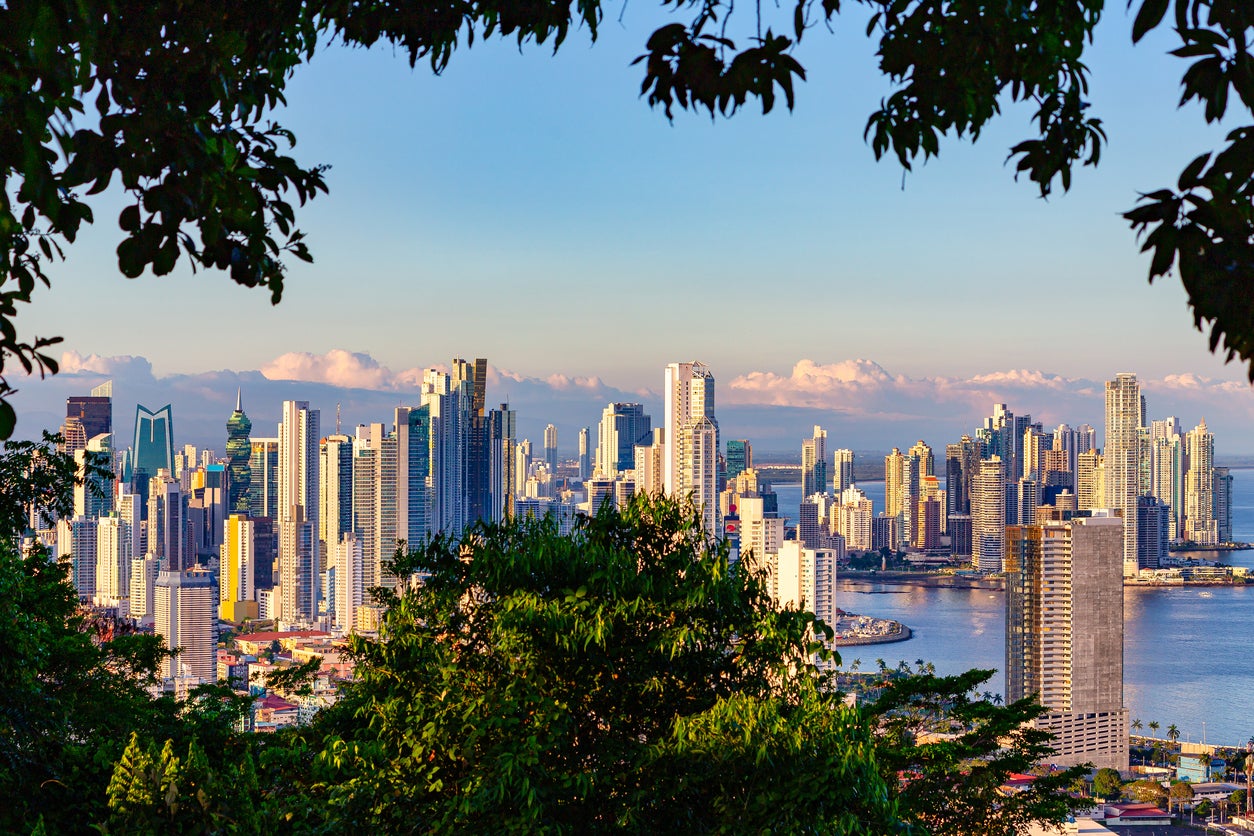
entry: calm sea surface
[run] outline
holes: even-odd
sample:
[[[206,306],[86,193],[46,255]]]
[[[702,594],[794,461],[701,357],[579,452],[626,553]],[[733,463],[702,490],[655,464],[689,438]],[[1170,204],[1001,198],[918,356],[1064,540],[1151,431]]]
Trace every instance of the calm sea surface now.
[[[1242,746],[1254,733],[1254,594],[1253,587],[1125,588],[1125,702],[1134,718],[1158,721],[1164,730],[1173,722],[1181,730],[1181,739]],[[997,591],[928,588],[842,581],[839,607],[866,615],[899,620],[912,628],[915,636],[907,642],[850,648],[844,650],[846,664],[858,658],[863,669],[873,668],[880,657],[892,666],[902,659],[912,664],[919,659],[932,662],[940,673],[951,674],[975,667],[997,669],[987,689],[1004,694],[1004,596]],[[1233,469],[1233,534],[1237,541],[1254,542],[1254,469]],[[800,497],[800,485],[777,484],[780,512],[795,523]],[[1221,561],[1254,569],[1254,550],[1221,554]],[[859,485],[874,502],[877,514],[883,507],[883,482],[867,482]]]

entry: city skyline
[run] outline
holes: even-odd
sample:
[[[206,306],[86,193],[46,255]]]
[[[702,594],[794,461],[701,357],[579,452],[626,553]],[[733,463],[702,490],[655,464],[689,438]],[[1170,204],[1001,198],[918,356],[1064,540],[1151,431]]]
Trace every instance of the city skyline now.
[[[821,423],[830,434],[829,448],[883,449],[908,445],[920,437],[939,448],[981,421],[994,403],[1006,403],[1020,413],[1030,413],[1049,427],[1065,422],[1103,426],[1103,381],[1123,370],[1111,369],[1086,380],[1024,369],[969,377],[912,377],[864,360],[822,365],[806,361],[788,371],[718,376],[717,390],[723,438],[751,438],[762,452],[796,451],[796,439]],[[227,439],[221,423],[231,415],[241,389],[256,435],[273,435],[282,400],[307,400],[327,414],[324,436],[334,431],[334,412],[340,404],[344,428],[387,419],[397,406],[418,404],[424,366],[392,371],[368,356],[339,351],[322,355],[287,355],[255,371],[222,370],[193,375],[156,376],[147,358],[65,355],[60,375],[25,380],[17,397],[19,437],[36,437],[41,429],[60,425],[66,400],[108,379],[114,380],[117,414],[134,415],[134,404],[173,403],[179,440],[221,451]],[[661,373],[653,388],[630,390],[601,377],[573,378],[556,371],[544,378],[529,377],[489,364],[486,379],[489,403],[510,402],[518,414],[518,438],[530,438],[540,450],[546,423],[557,424],[560,456],[575,456],[579,429],[597,425],[607,402],[640,402],[655,417],[663,414]],[[1137,374],[1153,415],[1178,415],[1190,428],[1203,417],[1218,438],[1216,453],[1220,458],[1254,455],[1254,400],[1247,384],[1181,375],[1155,379]],[[446,368],[442,359],[431,367]]]

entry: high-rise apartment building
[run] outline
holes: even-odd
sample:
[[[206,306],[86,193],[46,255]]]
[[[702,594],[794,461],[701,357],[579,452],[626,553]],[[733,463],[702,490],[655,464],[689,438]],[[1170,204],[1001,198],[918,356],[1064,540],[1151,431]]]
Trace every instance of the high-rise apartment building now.
[[[71,581],[77,592],[80,600],[90,601],[96,594],[97,558],[97,518],[91,517],[80,516],[70,519],[61,519],[57,524],[57,558],[71,558]]]
[[[970,516],[971,511],[971,499],[975,477],[978,471],[979,463],[984,456],[984,442],[964,434],[958,442],[946,446],[946,472],[947,516],[962,515]]]
[[[812,612],[826,624],[835,625],[841,613],[836,605],[837,565],[843,556],[843,547],[813,549],[805,547],[799,540],[788,540],[783,542],[770,563],[770,594],[777,608],[791,607]],[[816,655],[812,661],[824,668],[835,664],[828,660],[822,660]]]
[[[161,569],[174,571],[192,568],[197,561],[192,545],[187,515],[187,497],[181,490],[180,485],[165,469],[159,469],[148,482],[147,501],[147,550],[157,558]]]
[[[1138,568],[1143,569],[1157,569],[1164,564],[1168,556],[1169,546],[1169,522],[1170,508],[1156,497],[1148,494],[1137,497],[1137,514],[1135,520],[1138,542]]]
[[[1105,466],[1102,454],[1093,448],[1077,454],[1076,486],[1077,504],[1079,510],[1090,510],[1108,507],[1105,498]]]
[[[134,541],[128,522],[117,515],[113,514],[97,521],[96,536],[96,571],[94,601],[98,606],[117,607],[123,615],[129,609],[129,586],[132,560],[134,556]]]
[[[888,516],[898,517],[902,516],[907,498],[907,491],[904,479],[905,475],[905,457],[898,447],[894,447],[885,458],[885,509],[884,513]]]
[[[740,519],[740,560],[751,554],[757,566],[768,566],[784,543],[784,520],[768,513],[765,508],[763,497],[742,496],[738,508]]]
[[[1005,550],[1005,514],[1006,494],[1003,464],[1000,456],[996,455],[981,461],[974,481],[971,508],[972,556],[973,566],[981,572],[999,572],[1003,570]]]
[[[394,433],[396,437],[396,537],[406,540],[411,548],[421,548],[432,531],[430,519],[431,509],[430,485],[431,481],[431,426],[430,411],[427,406],[396,408],[394,418]],[[476,508],[492,520],[490,496],[491,451],[488,445],[488,429],[486,415],[483,424],[484,443],[483,452],[489,456],[489,471],[484,477],[489,499],[476,499]],[[476,480],[475,491],[480,489]]]
[[[489,450],[489,475],[490,521],[500,522],[514,515],[516,447],[516,413],[506,404],[501,404],[499,409],[490,410],[487,420],[487,431]],[[581,456],[581,478],[585,481],[591,477],[591,473],[583,474],[584,461]],[[587,444],[586,428],[581,434],[581,444]]]
[[[312,622],[317,616],[321,589],[321,573],[318,566],[319,544],[315,523],[304,518],[304,506],[296,505],[289,516],[279,519],[279,573],[277,618],[289,625]]]
[[[827,491],[826,452],[827,432],[815,424],[811,439],[806,439],[802,441],[801,468],[802,494],[803,499]]]
[[[216,614],[210,573],[203,571],[167,571],[159,572],[154,584],[154,632],[161,638],[163,647],[171,650],[180,649],[179,655],[161,662],[161,677],[173,680],[176,695],[182,696],[195,685],[216,682]]]
[[[855,456],[853,450],[842,448],[835,451],[833,457],[832,490],[833,495],[839,497],[846,490],[855,484],[854,470]]]
[[[665,433],[664,437],[663,482],[666,493],[677,498],[690,498],[700,513],[706,531],[711,537],[720,534],[717,465],[720,445],[718,426],[715,416],[715,380],[708,367],[698,362],[669,363],[665,371]]]
[[[252,425],[242,407],[242,389],[237,389],[237,400],[235,408],[226,423],[227,435],[225,450],[228,461],[229,481],[228,510],[234,514],[249,514],[251,510],[251,488],[252,484],[251,465],[252,447],[250,437]]]
[[[1204,417],[1199,425],[1185,435],[1188,463],[1185,478],[1184,514],[1185,518],[1185,539],[1191,542],[1209,545],[1219,543],[1219,535],[1215,512],[1214,493],[1214,435],[1208,431]]]
[[[558,455],[557,451],[558,435],[556,426],[550,423],[546,425],[544,432],[544,454],[546,466],[550,475],[555,478],[557,473]]]
[[[1144,424],[1144,400],[1135,374],[1119,373],[1114,380],[1105,382],[1105,407],[1106,437],[1103,459],[1105,470],[1105,506],[1122,511],[1123,520],[1136,520],[1137,498],[1140,494],[1140,429]],[[1126,577],[1137,573],[1137,548],[1135,526],[1129,525],[1123,539],[1124,557],[1123,570]]]
[[[578,476],[580,483],[592,477],[592,457],[590,441],[590,427],[584,427],[580,429],[578,440]]]
[[[332,434],[319,440],[319,501],[321,505],[319,512],[319,537],[323,554],[330,556],[343,535],[353,529],[353,439],[343,434]]]
[[[251,438],[250,470],[249,515],[254,518],[262,516],[277,521],[279,513],[279,438]]]
[[[311,620],[317,616],[322,578],[322,555],[319,535],[321,502],[319,494],[320,412],[310,408],[309,402],[288,400],[282,403],[282,421],[279,426],[278,463],[279,583],[282,588],[280,599],[280,617],[290,623]]]
[[[1128,769],[1128,716],[1123,704],[1123,519],[1113,516],[1076,517],[1070,521],[1011,527],[1007,534],[1006,682],[1008,703],[1036,693],[1046,712],[1035,724],[1053,735],[1054,762],[1065,766],[1090,762],[1097,768]]]
[[[1213,492],[1214,510],[1219,543],[1228,543],[1233,542],[1232,521],[1233,478],[1228,467],[1214,467],[1214,487]]]
[[[838,502],[833,509],[834,522],[831,527],[835,533],[842,536],[847,549],[851,551],[867,551],[872,549],[872,528],[874,516],[872,500],[868,498],[864,492],[851,485],[839,495]]]
[[[363,575],[365,587],[392,586],[396,580],[384,572],[384,564],[392,558],[402,535],[398,532],[398,447],[396,435],[388,432],[382,423],[358,426],[353,462],[352,527],[363,555]]]
[[[244,514],[232,513],[225,523],[225,538],[220,548],[219,576],[219,619],[239,624],[246,619],[258,617],[255,586],[256,554],[256,536],[255,523]]]
[[[635,445],[651,443],[652,435],[651,417],[645,414],[643,405],[636,403],[610,403],[604,409],[598,427],[598,437],[595,460],[594,475],[601,478],[614,479],[622,471],[631,469],[634,465]]]
[[[452,362],[451,388],[460,391],[460,403],[465,449],[461,465],[463,470],[462,483],[460,526],[456,529],[459,533],[466,524],[489,518],[490,494],[489,484],[490,472],[490,455],[487,432],[486,401],[486,382],[488,362],[484,357],[471,361],[454,358]],[[429,417],[436,418],[433,412]]]
[[[665,451],[664,437],[665,433],[664,428],[653,428],[651,442],[639,444],[635,447],[634,470],[634,481],[636,492],[650,496],[656,496],[664,493],[663,472],[663,463]]]
[[[429,410],[431,445],[430,461],[431,483],[430,508],[430,531],[459,538],[471,518],[468,498],[470,493],[469,466],[470,441],[473,434],[471,415],[475,393],[468,377],[456,378],[434,369],[427,369],[422,388],[422,405]],[[483,453],[487,454],[485,418],[485,442]],[[485,471],[484,482],[486,489],[487,475]]]

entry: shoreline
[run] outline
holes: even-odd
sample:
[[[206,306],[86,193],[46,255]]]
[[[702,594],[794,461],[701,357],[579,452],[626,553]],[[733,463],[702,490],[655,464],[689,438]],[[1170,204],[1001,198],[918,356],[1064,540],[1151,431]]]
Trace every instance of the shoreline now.
[[[1002,576],[979,576],[949,575],[924,572],[896,571],[862,571],[852,570],[841,573],[838,578],[852,583],[893,585],[932,588],[978,589],[994,591],[1004,591],[1004,585]],[[1156,589],[1161,588],[1242,586],[1246,583],[1240,578],[1229,577],[1220,579],[1170,580],[1148,580],[1124,579],[1123,587]]]

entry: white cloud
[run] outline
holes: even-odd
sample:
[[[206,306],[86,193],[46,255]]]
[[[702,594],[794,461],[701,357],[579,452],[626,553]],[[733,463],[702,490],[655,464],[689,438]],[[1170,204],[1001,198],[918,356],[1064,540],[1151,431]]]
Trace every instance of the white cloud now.
[[[291,352],[281,355],[261,367],[260,371],[268,379],[323,383],[339,387],[388,391],[412,390],[418,388],[422,379],[423,370],[415,368],[394,372],[381,364],[369,355],[340,349],[333,349],[321,355],[304,352]]]
[[[83,355],[75,351],[67,351],[62,354],[60,362],[60,374],[69,375],[73,374],[126,375],[135,375],[152,376],[152,367],[149,360],[141,356],[128,355],[106,356],[95,354]]]

